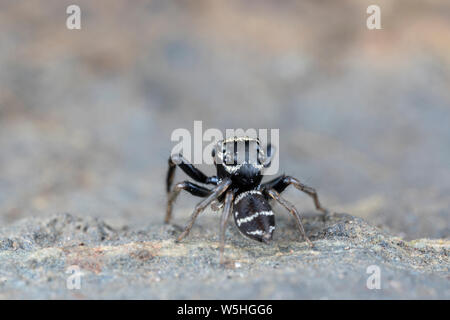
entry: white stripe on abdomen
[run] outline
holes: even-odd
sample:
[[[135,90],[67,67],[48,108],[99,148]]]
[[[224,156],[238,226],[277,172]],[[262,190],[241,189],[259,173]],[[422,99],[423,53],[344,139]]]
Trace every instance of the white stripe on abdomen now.
[[[239,227],[242,223],[246,223],[251,221],[261,215],[272,216],[274,215],[272,211],[263,211],[261,212],[257,212],[249,216],[244,218],[238,219],[236,221]],[[237,216],[238,212],[235,212],[236,216]]]

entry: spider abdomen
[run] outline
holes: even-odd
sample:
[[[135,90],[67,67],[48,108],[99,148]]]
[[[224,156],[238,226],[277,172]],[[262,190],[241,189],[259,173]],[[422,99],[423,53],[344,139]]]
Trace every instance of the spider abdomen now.
[[[275,228],[275,219],[271,207],[266,199],[259,190],[249,190],[236,195],[234,202],[234,219],[239,230],[246,236],[258,241],[267,242],[271,240],[273,232]]]

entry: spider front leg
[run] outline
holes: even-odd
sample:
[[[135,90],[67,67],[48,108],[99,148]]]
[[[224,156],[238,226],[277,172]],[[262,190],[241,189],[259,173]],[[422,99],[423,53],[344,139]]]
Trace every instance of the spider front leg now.
[[[169,158],[168,162],[169,166],[166,181],[166,190],[169,194],[175,173],[175,170],[177,165],[190,177],[196,181],[200,183],[207,184],[211,184],[218,185],[218,179],[216,176],[208,177],[193,165],[183,158],[181,154],[177,154],[179,155],[174,155]]]
[[[281,194],[289,185],[293,185],[295,187],[299,190],[309,195],[313,199],[316,209],[322,212],[325,219],[328,215],[329,211],[322,206],[319,201],[318,195],[315,189],[306,185],[302,183],[294,177],[283,175],[263,184],[262,187],[267,190],[272,189]]]
[[[234,195],[232,190],[229,190],[226,194],[224,207],[220,222],[220,263],[223,264],[224,262],[223,257],[225,241],[225,234],[227,222],[232,212],[233,199]]]
[[[288,210],[295,218],[299,229],[303,236],[310,246],[311,247],[315,246],[313,244],[307,236],[302,223],[301,218],[297,210],[294,205],[293,205],[282,197],[281,196],[278,192],[273,189],[268,189],[270,190],[266,190],[266,192],[269,196],[275,200]]]
[[[198,215],[213,201],[222,195],[228,188],[232,183],[231,179],[226,178],[214,189],[211,192],[209,196],[198,204],[197,204],[191,217],[189,221],[184,230],[177,239],[177,241],[180,241],[188,235]]]
[[[191,194],[195,196],[202,197],[207,197],[211,192],[211,190],[195,184],[188,181],[177,183],[168,197],[167,207],[165,219],[165,223],[169,223],[171,219],[172,214],[172,210],[173,204],[178,196],[181,190],[185,190]]]

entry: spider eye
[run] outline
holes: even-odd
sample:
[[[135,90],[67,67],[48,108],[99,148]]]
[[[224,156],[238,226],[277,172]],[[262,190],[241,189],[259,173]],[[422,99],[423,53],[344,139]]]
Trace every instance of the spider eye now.
[[[223,159],[225,164],[232,164],[234,163],[234,159],[233,154],[229,153],[227,153],[224,155],[224,159]]]

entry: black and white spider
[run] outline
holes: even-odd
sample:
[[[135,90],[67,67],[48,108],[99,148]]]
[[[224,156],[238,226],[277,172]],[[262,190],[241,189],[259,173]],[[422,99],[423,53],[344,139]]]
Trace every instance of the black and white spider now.
[[[216,176],[208,177],[180,155],[169,157],[169,166],[166,183],[168,199],[165,223],[170,222],[173,204],[182,189],[195,196],[207,198],[197,204],[191,217],[183,232],[178,237],[176,241],[180,241],[188,235],[198,215],[209,205],[215,210],[223,207],[220,223],[220,262],[223,263],[224,240],[227,221],[232,212],[237,226],[243,235],[255,240],[267,243],[271,240],[275,226],[275,218],[268,200],[274,199],[289,211],[295,217],[299,230],[307,242],[312,245],[304,230],[300,215],[295,207],[280,195],[290,184],[312,197],[316,208],[326,215],[328,211],[321,206],[316,191],[298,180],[290,176],[283,175],[262,184],[263,170],[270,165],[273,155],[273,148],[268,144],[266,156],[260,145],[260,141],[254,138],[244,137],[236,137],[219,141],[212,152],[217,172]],[[177,164],[188,176],[200,183],[215,185],[213,189],[209,189],[188,181],[177,183],[171,191],[171,187]],[[250,156],[256,153],[256,157]],[[239,156],[245,156],[240,160]]]

